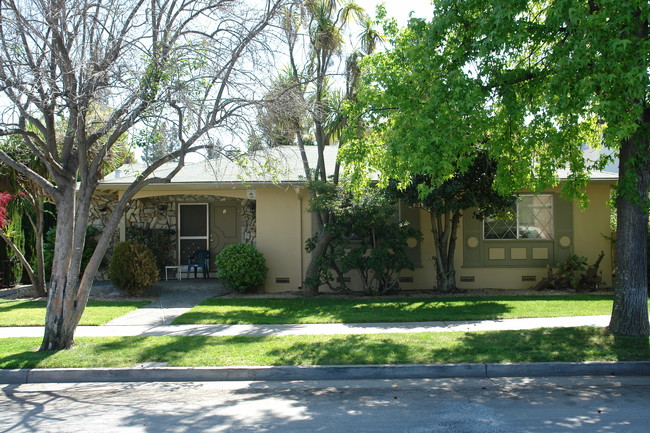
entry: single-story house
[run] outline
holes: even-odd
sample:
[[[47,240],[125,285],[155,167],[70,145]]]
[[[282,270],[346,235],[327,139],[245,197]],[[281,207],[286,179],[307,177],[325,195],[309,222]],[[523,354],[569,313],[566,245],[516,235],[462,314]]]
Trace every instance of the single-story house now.
[[[309,193],[305,188],[303,164],[297,147],[285,146],[266,151],[237,164],[226,158],[187,163],[170,183],[148,185],[132,199],[113,241],[125,240],[127,226],[175,229],[175,238],[170,246],[170,266],[183,266],[192,252],[198,249],[209,249],[214,257],[225,245],[242,242],[254,244],[265,256],[269,270],[265,288],[267,292],[300,290],[310,258],[304,243],[312,234],[312,216],[309,211]],[[609,197],[618,177],[615,172],[592,173],[587,192],[591,204],[583,210],[575,202],[563,200],[555,189],[542,194],[522,194],[513,221],[476,220],[470,211],[466,212],[459,231],[456,259],[457,280],[460,288],[529,288],[546,275],[549,268],[564,260],[571,253],[588,258],[592,264],[602,250],[606,254],[600,268],[605,285],[611,285],[613,248],[611,242]],[[400,218],[407,220],[424,234],[422,243],[412,239],[409,243],[410,255],[416,267],[414,271],[406,270],[401,273],[400,286],[404,289],[427,289],[435,286],[435,275],[430,220],[426,212],[400,205]],[[97,191],[90,222],[101,229],[104,216],[143,167],[123,166],[102,181]],[[331,146],[324,151],[328,169],[333,169],[338,148]],[[307,155],[313,167],[317,156],[316,147],[307,147]],[[172,169],[172,164],[159,168],[156,175],[163,175]],[[172,267],[169,277],[177,271]]]

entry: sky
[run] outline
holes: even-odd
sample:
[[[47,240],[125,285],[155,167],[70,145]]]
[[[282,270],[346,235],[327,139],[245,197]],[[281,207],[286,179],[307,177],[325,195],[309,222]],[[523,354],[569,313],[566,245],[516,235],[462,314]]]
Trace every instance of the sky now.
[[[396,18],[400,27],[405,26],[408,21],[410,12],[413,11],[415,17],[429,18],[433,10],[433,7],[429,0],[356,0],[356,2],[363,7],[370,16],[374,17],[376,5],[383,2],[385,4],[388,16],[391,16]]]

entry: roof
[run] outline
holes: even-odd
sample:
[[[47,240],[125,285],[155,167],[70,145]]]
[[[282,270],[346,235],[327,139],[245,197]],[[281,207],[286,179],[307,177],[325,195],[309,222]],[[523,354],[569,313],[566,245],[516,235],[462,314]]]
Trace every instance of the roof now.
[[[591,171],[589,177],[591,181],[599,181],[616,182],[618,179],[618,173],[609,171]],[[570,171],[568,170],[559,170],[557,173],[558,177],[561,181],[565,181],[569,179]]]
[[[186,163],[167,185],[191,184],[196,185],[241,184],[304,183],[306,178],[300,151],[297,146],[280,146],[270,149],[266,149],[232,158],[221,155],[217,158]],[[133,182],[138,174],[148,166],[144,164],[126,164],[106,176],[100,183],[100,188],[127,186]],[[325,164],[328,176],[333,174],[339,146],[326,146],[324,150]],[[177,162],[169,162],[157,169],[151,177],[164,177],[177,167]],[[305,150],[311,169],[315,168],[318,157],[318,150],[316,146],[306,146]]]
[[[221,155],[217,158],[186,163],[171,181],[160,185],[181,186],[227,186],[231,187],[260,184],[303,184],[306,178],[299,147],[295,146],[279,146],[270,149],[266,149],[232,158]],[[134,181],[136,176],[146,168],[146,164],[127,164],[105,177],[100,184],[99,189],[124,189]],[[328,176],[333,175],[339,146],[326,146],[324,150],[325,164]],[[611,171],[594,171],[589,174],[592,181],[613,183],[617,181],[618,173]],[[318,157],[318,150],[316,146],[306,146],[305,151],[311,169],[315,168]],[[177,166],[177,162],[170,162],[157,169],[151,177],[165,177]],[[570,171],[560,170],[557,175],[561,181],[569,179]]]

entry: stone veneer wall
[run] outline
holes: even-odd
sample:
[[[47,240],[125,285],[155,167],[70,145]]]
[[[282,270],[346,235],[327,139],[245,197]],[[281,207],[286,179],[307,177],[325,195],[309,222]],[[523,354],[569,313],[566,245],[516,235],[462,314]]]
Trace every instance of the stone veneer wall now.
[[[126,226],[145,227],[153,229],[176,229],[178,210],[178,203],[213,203],[222,202],[239,203],[241,228],[241,242],[256,245],[256,209],[254,200],[232,198],[204,195],[173,195],[167,196],[151,197],[133,200],[129,204],[125,213],[125,220]],[[90,224],[101,230],[105,228],[105,221],[113,210],[118,198],[117,194],[111,193],[100,193],[95,196],[90,215]],[[105,259],[96,277],[97,280],[104,280],[108,279],[107,273],[108,259]],[[119,240],[119,229],[114,235],[105,257],[110,257],[113,249]],[[177,240],[175,237],[171,248],[176,261],[177,249]]]

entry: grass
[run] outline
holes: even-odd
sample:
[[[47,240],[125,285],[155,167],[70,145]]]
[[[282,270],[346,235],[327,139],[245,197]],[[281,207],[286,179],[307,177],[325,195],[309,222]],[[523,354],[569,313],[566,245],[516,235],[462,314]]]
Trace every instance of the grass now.
[[[431,363],[486,363],[572,361],[615,361],[650,360],[650,342],[648,338],[617,337],[603,329],[581,327],[516,331],[461,333],[423,333],[367,335],[257,337],[215,337],[197,336],[78,338],[73,349],[59,352],[36,352],[40,338],[0,339],[0,368],[128,367],[145,362],[163,362],[171,366],[305,365],[396,364]]]
[[[363,299],[335,298],[215,298],[207,300],[174,320],[173,324],[272,324],[295,323],[350,323],[478,320],[536,317],[553,317],[612,314],[612,295],[562,295],[558,296],[420,298]]]
[[[4,300],[0,300],[0,327],[11,326],[44,326],[45,318],[46,301]],[[80,322],[80,325],[90,325],[95,326],[103,324],[111,320],[143,306],[148,304],[150,301],[89,301]]]

